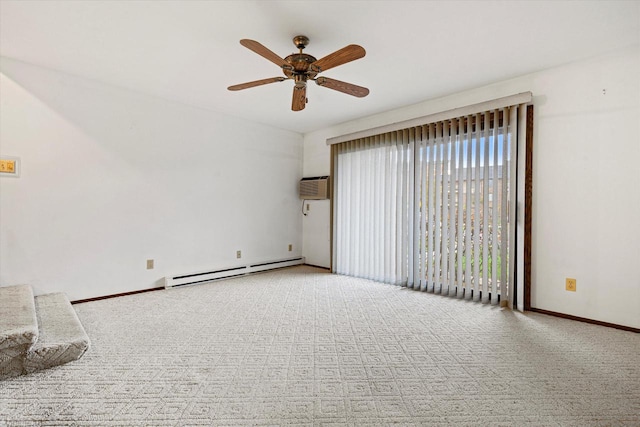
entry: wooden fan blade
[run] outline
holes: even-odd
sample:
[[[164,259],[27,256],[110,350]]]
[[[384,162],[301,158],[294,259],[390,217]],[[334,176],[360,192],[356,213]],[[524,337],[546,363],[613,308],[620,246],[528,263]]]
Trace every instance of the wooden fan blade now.
[[[300,87],[294,86],[292,102],[292,111],[300,111],[304,109],[306,104],[306,86]]]
[[[249,49],[262,56],[268,60],[274,63],[280,67],[290,67],[290,65],[282,58],[258,42],[253,40],[247,39],[240,40],[240,44]]]
[[[231,86],[228,87],[228,90],[235,91],[249,88],[267,84],[277,82],[281,82],[287,79],[284,77],[273,77],[275,78],[270,78],[249,82]]]
[[[369,93],[369,89],[359,86],[352,84],[329,78],[325,77],[318,77],[315,82],[319,85],[357,97],[366,97]]]
[[[345,47],[314,62],[310,66],[311,69],[317,69],[317,72],[325,71],[329,69],[352,61],[364,57],[366,53],[365,49],[358,45],[353,45],[353,44]]]

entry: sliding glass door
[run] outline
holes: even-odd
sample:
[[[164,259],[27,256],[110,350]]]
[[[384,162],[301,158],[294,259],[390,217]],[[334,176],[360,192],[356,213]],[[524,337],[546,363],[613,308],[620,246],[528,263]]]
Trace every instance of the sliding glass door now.
[[[336,273],[357,276],[442,294],[493,303],[497,303],[513,281],[513,249],[515,242],[515,161],[518,107],[508,107],[332,145],[334,186],[333,216],[333,268]]]

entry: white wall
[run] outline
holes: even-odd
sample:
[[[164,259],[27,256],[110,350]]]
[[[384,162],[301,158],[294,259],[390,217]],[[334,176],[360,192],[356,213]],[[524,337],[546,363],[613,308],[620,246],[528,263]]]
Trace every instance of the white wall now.
[[[489,86],[426,102],[304,135],[304,174],[329,174],[330,161],[325,139],[336,136],[526,91],[533,91],[535,110],[534,142],[533,201],[532,307],[634,327],[640,326],[640,141],[640,48],[636,46],[613,54],[536,73]],[[318,230],[328,228],[328,203],[327,214],[304,219],[304,254],[311,253],[329,267],[329,254],[325,236],[317,237]],[[564,290],[566,277],[577,278],[577,293],[568,292]]]
[[[309,205],[309,210],[304,207],[306,215],[303,219],[303,252],[306,263],[315,266],[329,268],[330,264],[330,200],[311,200],[304,203]],[[315,143],[309,143],[313,134],[305,135],[304,164],[304,177],[330,176],[329,157],[329,151],[324,143],[326,139],[322,139],[323,132],[320,132],[320,139]]]
[[[64,291],[73,300],[161,286],[163,276],[260,260],[269,260],[301,255],[302,225],[296,186],[302,175],[302,136],[90,81],[2,57],[0,64],[0,154],[21,158],[21,178],[0,177],[0,287],[24,282],[33,285],[36,293]],[[146,271],[146,259],[155,259],[155,269]],[[236,260],[236,250],[242,250],[243,260]],[[288,252],[288,244],[293,244],[294,252]]]

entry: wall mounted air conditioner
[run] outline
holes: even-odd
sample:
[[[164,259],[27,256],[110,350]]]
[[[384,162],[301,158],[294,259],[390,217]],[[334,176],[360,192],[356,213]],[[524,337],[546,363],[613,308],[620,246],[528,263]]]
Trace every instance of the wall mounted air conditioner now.
[[[312,177],[304,178],[300,181],[299,188],[299,195],[300,199],[311,200],[329,199],[329,176],[322,176],[320,177]]]

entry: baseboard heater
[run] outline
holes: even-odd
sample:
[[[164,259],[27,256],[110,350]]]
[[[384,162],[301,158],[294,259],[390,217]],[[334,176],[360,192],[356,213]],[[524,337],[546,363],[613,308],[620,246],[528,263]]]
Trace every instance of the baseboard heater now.
[[[252,264],[191,273],[165,277],[165,288],[171,288],[175,287],[199,284],[225,278],[229,278],[239,276],[286,267],[304,264],[306,258],[302,257],[288,259],[260,262]]]

